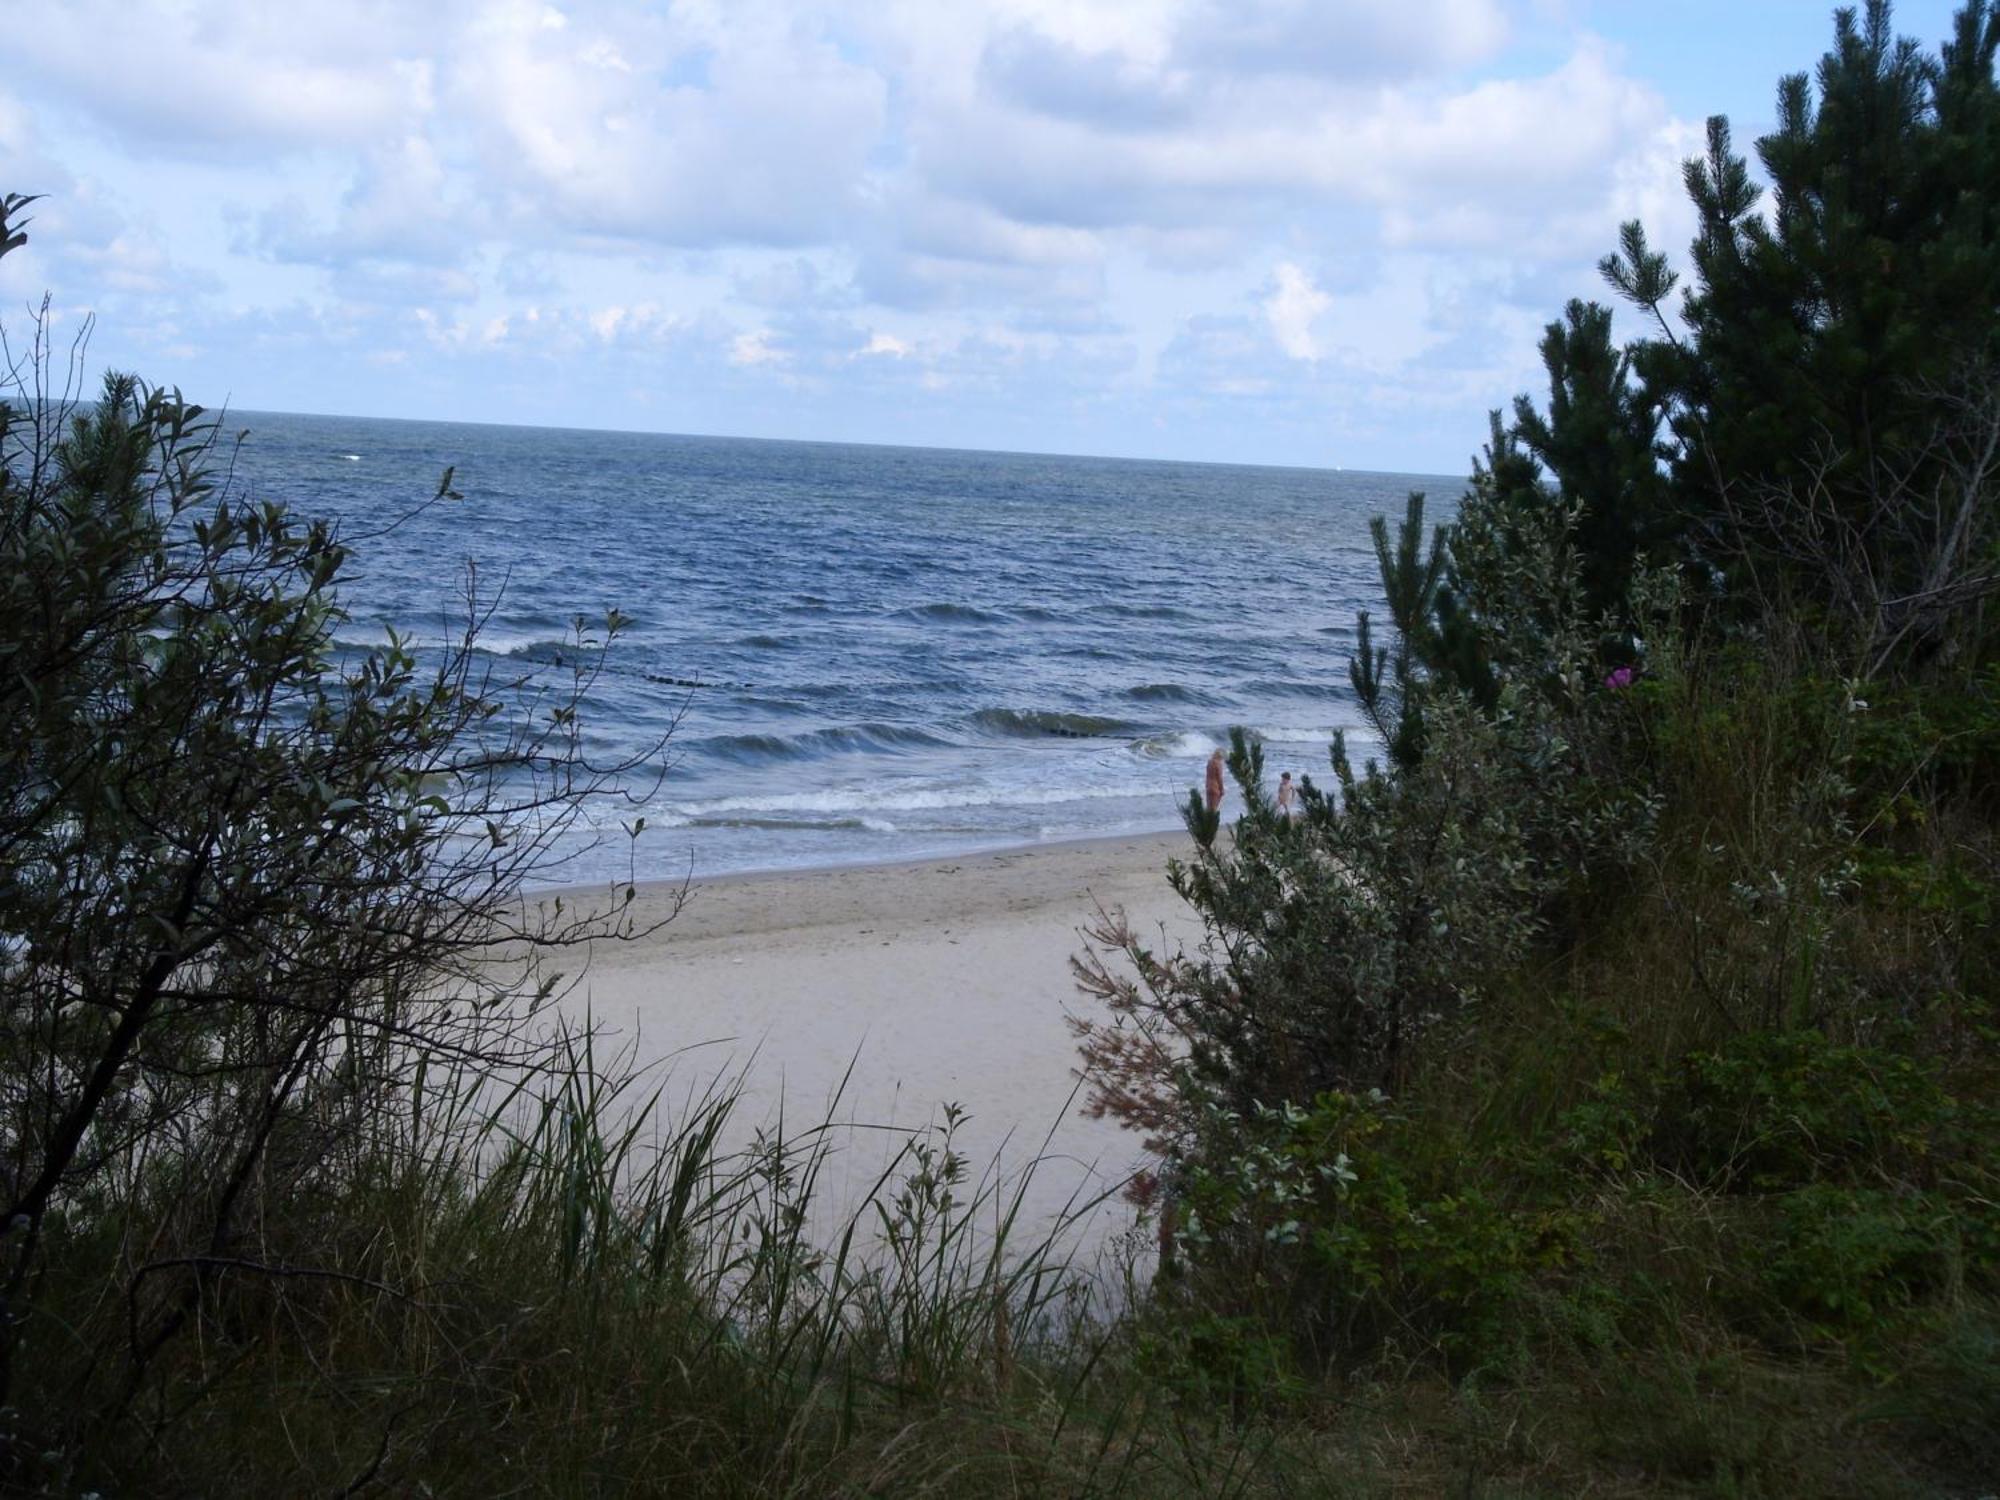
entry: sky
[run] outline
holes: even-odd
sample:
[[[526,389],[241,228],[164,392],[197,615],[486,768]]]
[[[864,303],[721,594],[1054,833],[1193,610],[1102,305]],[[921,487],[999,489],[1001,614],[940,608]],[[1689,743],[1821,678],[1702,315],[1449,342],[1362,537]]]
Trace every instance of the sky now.
[[[1609,297],[1594,268],[1625,219],[1641,217],[1659,246],[1684,247],[1693,224],[1679,181],[1709,114],[1729,114],[1741,147],[1769,128],[1778,77],[1812,68],[1832,37],[1831,6],[1795,0],[569,0],[263,0],[0,0],[11,56],[0,76],[0,192],[38,193],[27,249],[0,262],[0,323],[17,344],[44,294],[60,341],[93,319],[87,359],[231,408],[1463,474],[1495,407],[1542,384],[1535,342],[1568,297]],[[1896,28],[1933,47],[1948,34],[1952,0],[1902,0]]]

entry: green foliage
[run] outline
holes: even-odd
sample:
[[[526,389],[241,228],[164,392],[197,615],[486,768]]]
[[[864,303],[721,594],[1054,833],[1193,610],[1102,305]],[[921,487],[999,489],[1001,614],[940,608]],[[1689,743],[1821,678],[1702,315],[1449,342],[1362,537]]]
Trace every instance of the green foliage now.
[[[1778,1203],[1781,1222],[1764,1275],[1776,1299],[1810,1318],[1849,1330],[1870,1330],[1889,1309],[1906,1305],[1917,1295],[1942,1283],[1948,1272],[1949,1223],[1937,1202],[1920,1199],[1911,1201],[1883,1191],[1818,1185],[1789,1192]]]
[[[27,221],[20,212],[41,196],[7,193],[0,196],[0,257],[23,246],[27,239],[25,228]]]
[[[1216,934],[1212,959],[1163,965],[1127,930],[1101,935],[1128,956],[1141,982],[1130,987],[1096,959],[1083,973],[1121,1017],[1112,1030],[1087,1032],[1086,1051],[1097,1040],[1106,1083],[1116,1080],[1125,1094],[1099,1091],[1104,1107],[1138,1123],[1142,1108],[1133,1098],[1177,1087],[1245,1109],[1257,1097],[1309,1098],[1325,1088],[1384,1084],[1401,1075],[1417,1037],[1476,1003],[1480,967],[1520,955],[1534,929],[1538,876],[1524,855],[1525,780],[1539,759],[1540,743],[1521,720],[1483,716],[1443,703],[1431,718],[1440,745],[1407,780],[1355,774],[1335,747],[1339,802],[1305,780],[1298,818],[1281,818],[1262,796],[1262,748],[1238,735],[1231,764],[1249,809],[1235,824],[1233,841],[1204,848],[1196,862],[1175,866],[1171,878]],[[1136,1061],[1151,1080],[1134,1080],[1113,1055],[1124,1045],[1119,1027],[1173,1040]],[[1475,798],[1479,817],[1460,817],[1461,797]],[[1182,1083],[1166,1077],[1167,1057]]]
[[[1518,508],[1573,507],[1586,607],[1605,621],[1604,665],[1633,661],[1625,589],[1636,566],[1685,562],[1698,597],[1723,581],[1722,608],[1741,624],[1768,610],[1809,611],[1873,674],[1890,664],[1987,657],[1991,628],[1961,606],[1989,597],[2000,583],[1995,433],[2000,430],[2000,214],[1990,184],[2000,178],[1999,8],[1978,0],[1959,11],[1952,38],[1935,57],[1893,34],[1887,0],[1870,0],[1862,17],[1839,13],[1834,46],[1815,74],[1787,77],[1778,90],[1778,128],[1755,148],[1769,180],[1768,204],[1721,116],[1709,121],[1707,151],[1684,169],[1700,232],[1689,251],[1694,275],[1678,308],[1669,303],[1680,281],[1635,220],[1600,266],[1611,289],[1645,316],[1649,333],[1618,347],[1607,308],[1573,300],[1541,342],[1549,386],[1543,408],[1521,395],[1475,467],[1475,489]],[[1461,600],[1454,556],[1438,600],[1436,653],[1461,685],[1482,699],[1479,633],[1503,637],[1517,622]]]
[[[1885,1185],[1912,1201],[1924,1196],[1965,1230],[1965,1264],[1981,1274],[2000,1270],[1986,1238],[1992,1209],[1984,1204],[1994,1185],[1990,1158],[2000,1134],[2000,1114],[1972,1093],[1984,1075],[1949,1080],[1940,1061],[1899,1046],[1841,1046],[1819,1031],[1744,1033],[1718,1046],[1690,1051],[1666,1067],[1600,1074],[1586,1083],[1581,1100],[1558,1117],[1565,1148],[1577,1166],[1627,1180],[1658,1173],[1704,1195],[1764,1197],[1808,1189],[1871,1190]]]
[[[281,1302],[284,1283],[359,1277],[336,1205],[359,1142],[416,1121],[426,1072],[444,1059],[479,1059],[499,1074],[541,1061],[531,1016],[550,991],[536,956],[547,948],[631,929],[621,909],[523,911],[517,895],[592,796],[616,786],[619,772],[584,765],[576,713],[591,667],[562,684],[501,684],[474,676],[471,627],[426,670],[399,636],[369,652],[337,648],[338,588],[351,554],[332,526],[232,490],[211,476],[217,424],[198,407],[115,374],[89,407],[49,391],[43,359],[13,366],[0,408],[0,822],[0,1409],[18,1396],[29,1346],[72,1337],[80,1307],[117,1305],[118,1332],[101,1329],[83,1384],[58,1392],[40,1350],[35,1379],[60,1406],[43,1419],[117,1427],[147,1400],[176,1401],[151,1374],[185,1339],[206,1348],[231,1336],[239,1285],[254,1312]],[[0,1485],[36,1459],[32,1439],[0,1429]],[[65,1313],[50,1314],[42,1298],[79,1270],[98,1278]],[[523,961],[504,971],[479,959],[512,938]],[[454,500],[449,471],[430,504]]]
[[[1935,58],[1892,32],[1888,0],[1870,0],[1863,15],[1837,14],[1835,43],[1813,76],[1791,75],[1778,88],[1778,128],[1756,144],[1770,187],[1768,212],[1722,117],[1709,121],[1708,151],[1685,170],[1700,226],[1678,334],[1663,304],[1673,283],[1636,224],[1625,226],[1623,252],[1604,263],[1611,285],[1652,317],[1660,336],[1629,347],[1642,402],[1666,414],[1666,453],[1677,507],[1704,562],[1729,568],[1737,598],[1767,609],[1794,601],[1825,614],[1870,665],[1988,651],[1991,637],[1958,605],[1990,594],[1996,529],[1992,451],[2000,341],[1991,311],[2000,301],[2000,213],[1990,187],[2000,176],[2000,91],[1994,77],[2000,10],[1976,0],[1959,10],[1952,38]]]
[[[1108,1434],[1085,1400],[1104,1336],[1087,1321],[1089,1286],[1066,1265],[1070,1220],[1014,1233],[1028,1180],[965,1179],[953,1147],[956,1113],[908,1137],[857,1204],[828,1207],[835,1132],[828,1122],[731,1150],[720,1143],[739,1101],[726,1085],[673,1118],[662,1113],[660,1084],[597,1048],[589,1031],[563,1031],[541,1070],[503,1091],[474,1059],[427,1071],[421,1112],[376,1111],[336,1170],[262,1206],[257,1261],[218,1267],[203,1289],[201,1337],[164,1346],[141,1389],[122,1400],[126,1302],[102,1293],[125,1270],[119,1215],[144,1208],[144,1193],[123,1191],[50,1229],[47,1266],[23,1336],[35,1366],[4,1420],[23,1440],[9,1484],[32,1493],[308,1493],[347,1485],[390,1493],[689,1494],[1007,1494],[1035,1484],[1080,1493],[1112,1433],[1145,1431],[1147,1415],[1114,1405]],[[1142,1494],[1159,1465],[1141,1460],[1129,1484]]]
[[[1183,820],[1198,846],[1206,850],[1212,848],[1222,828],[1220,808],[1210,809],[1200,789],[1192,789],[1182,811]]]
[[[1562,1271],[1577,1256],[1576,1215],[1559,1201],[1496,1195],[1469,1173],[1431,1126],[1399,1114],[1382,1095],[1327,1093],[1307,1108],[1288,1104],[1212,1119],[1205,1138],[1215,1148],[1193,1165],[1185,1182],[1183,1240],[1190,1265],[1189,1282],[1201,1305],[1243,1305],[1288,1331],[1312,1362],[1373,1358],[1385,1342],[1429,1339],[1454,1362],[1468,1368],[1515,1356],[1514,1319],[1533,1276]]]
[[[2000,1119],[1989,1105],[1955,1096],[1926,1064],[1899,1050],[1836,1047],[1812,1032],[1776,1037],[1758,1034],[1639,1075],[1599,1074],[1540,1130],[1482,1139],[1460,1102],[1427,1089],[1402,1106],[1380,1095],[1324,1094],[1312,1102],[1212,1112],[1182,1183],[1175,1303],[1234,1322],[1240,1343],[1256,1344],[1282,1329],[1305,1368],[1363,1366],[1415,1345],[1454,1369],[1518,1378],[1537,1362],[1670,1335],[1679,1316],[1662,1303],[1693,1276],[1706,1317],[1761,1343],[1802,1322],[1823,1337],[1850,1342],[1868,1369],[1880,1366],[1890,1324],[1924,1299],[1975,1288],[2000,1292]],[[1678,1244],[1669,1268],[1652,1261],[1656,1231]]]
[[[1716,1050],[1692,1053],[1683,1060],[1681,1075],[1659,1103],[1654,1129],[1653,1158],[1719,1190],[1765,1191],[1798,1184],[1892,1180],[1915,1186],[1931,1181],[1964,1153],[1959,1106],[1923,1060],[1887,1049],[1834,1046],[1821,1032],[1749,1033]]]
[[[2000,220],[1988,189],[2000,171],[1992,68],[2000,16],[1982,2],[1965,6],[1941,61],[1893,33],[1887,0],[1870,0],[1864,15],[1838,14],[1835,43],[1812,78],[1796,73],[1778,86],[1778,128],[1756,144],[1770,182],[1771,216],[1758,217],[1745,163],[1733,154],[1725,122],[1711,121],[1708,155],[1688,165],[1688,186],[1702,224],[1694,248],[1696,283],[1685,304],[1701,384],[1674,391],[1675,398],[1701,410],[1714,465],[1737,486],[1778,478],[1810,461],[1812,435],[1823,432],[1844,463],[1860,469],[1924,429],[1931,399],[1924,386],[1969,368],[1988,368],[1996,351],[1991,320],[1964,314],[2000,303]],[[1685,459],[1705,485],[1710,454]]]
[[[1227,1412],[1236,1423],[1282,1409],[1289,1402],[1309,1397],[1312,1383],[1301,1375],[1288,1338],[1265,1315],[1227,1315],[1196,1303],[1144,1326],[1136,1353],[1136,1369],[1146,1379],[1169,1391],[1177,1401],[1195,1410]]]
[[[1615,693],[1595,679],[1570,507],[1519,506],[1515,498],[1481,491],[1468,498],[1456,527],[1460,596],[1485,617],[1513,610],[1524,624],[1484,652],[1493,698],[1485,708],[1422,659],[1435,641],[1426,622],[1443,573],[1437,538],[1424,550],[1421,499],[1415,496],[1393,546],[1385,523],[1375,531],[1393,623],[1412,627],[1353,663],[1356,684],[1390,751],[1388,767],[1352,768],[1342,736],[1331,746],[1332,792],[1303,779],[1297,817],[1280,816],[1264,793],[1262,747],[1238,730],[1229,763],[1245,808],[1225,845],[1194,801],[1186,813],[1200,856],[1169,874],[1211,933],[1203,957],[1164,963],[1116,921],[1094,934],[1102,948],[1078,967],[1085,987],[1109,1004],[1112,1023],[1079,1022],[1096,1108],[1145,1130],[1173,1155],[1202,1138],[1201,1112],[1211,1104],[1242,1114],[1261,1101],[1311,1099],[1326,1091],[1396,1086],[1427,1034],[1449,1035],[1478,1011],[1489,977],[1519,963],[1592,878],[1615,876],[1642,846],[1655,814],[1649,793],[1593,766],[1623,714]],[[1113,973],[1102,949],[1119,950],[1136,978]]]
[[[1921,689],[1886,681],[1869,687],[1865,707],[1856,711],[1853,723],[1853,777],[1862,796],[1874,799],[1867,812],[1891,820],[1919,816],[1923,805],[1938,798],[1970,799],[1982,813],[2000,812],[2000,662],[1959,679],[1925,684]]]
[[[1352,677],[1386,760],[1356,776],[1336,744],[1332,788],[1309,787],[1300,819],[1269,816],[1255,744],[1235,745],[1245,814],[1174,876],[1208,931],[1200,952],[1158,956],[1111,927],[1132,974],[1083,965],[1115,1023],[1083,1032],[1102,1110],[1144,1124],[1162,1154],[1168,1262],[1159,1311],[1228,1334],[1207,1352],[1249,1387],[1281,1338],[1292,1364],[1266,1387],[1297,1403],[1297,1381],[1410,1383],[1429,1369],[1538,1413],[1575,1395],[1587,1427],[1641,1487],[1697,1493],[1956,1493],[1984,1475],[1992,1444],[1939,1437],[1950,1424],[2000,1431],[1988,1335],[2000,1292],[1995,897],[2000,888],[1993,630],[2000,405],[1994,350],[1994,11],[1972,4],[1940,61],[1891,39],[1883,6],[1842,20],[1816,88],[1788,81],[1779,131],[1760,145],[1774,184],[1771,220],[1721,121],[1687,179],[1704,227],[1682,326],[1668,261],[1630,224],[1604,274],[1653,320],[1655,337],[1616,347],[1604,309],[1573,303],[1543,342],[1550,398],[1499,419],[1454,525],[1424,550],[1419,511],[1374,529],[1393,639],[1369,635]]]
[[[1549,477],[1556,501],[1576,508],[1575,543],[1581,555],[1580,585],[1584,607],[1593,615],[1616,615],[1624,606],[1634,565],[1673,530],[1672,503],[1654,452],[1659,419],[1656,397],[1633,378],[1633,355],[1612,345],[1610,312],[1599,305],[1572,300],[1561,322],[1549,324],[1540,349],[1549,380],[1548,411],[1538,412],[1525,396],[1516,398],[1511,436]],[[1484,472],[1491,479],[1506,467],[1489,455]],[[1518,481],[1510,493],[1519,499],[1524,492]]]
[[[1370,529],[1393,634],[1389,645],[1376,646],[1370,613],[1364,609],[1357,617],[1357,648],[1350,660],[1350,677],[1360,711],[1383,745],[1390,764],[1399,769],[1413,768],[1422,757],[1424,736],[1419,665],[1437,606],[1445,559],[1443,529],[1433,528],[1427,553],[1424,547],[1423,495],[1412,492],[1392,547],[1385,518],[1373,518]]]

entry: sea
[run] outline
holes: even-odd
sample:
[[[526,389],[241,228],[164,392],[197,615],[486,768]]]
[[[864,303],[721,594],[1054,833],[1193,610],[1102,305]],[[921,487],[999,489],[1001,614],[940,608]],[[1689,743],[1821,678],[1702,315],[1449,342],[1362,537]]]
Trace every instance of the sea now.
[[[1268,770],[1323,775],[1334,730],[1367,752],[1347,672],[1359,611],[1379,608],[1379,580],[1367,522],[1423,490],[1442,520],[1463,492],[1465,478],[236,411],[226,419],[234,481],[251,494],[336,520],[356,550],[341,590],[343,644],[362,649],[398,630],[427,657],[464,628],[469,577],[478,595],[477,651],[498,680],[559,685],[585,656],[593,678],[581,719],[592,759],[635,761],[625,797],[586,810],[548,883],[572,884],[875,862],[1172,828],[1207,755],[1238,725],[1263,739]],[[447,465],[459,498],[425,507]],[[630,621],[607,648],[602,623],[613,608]]]

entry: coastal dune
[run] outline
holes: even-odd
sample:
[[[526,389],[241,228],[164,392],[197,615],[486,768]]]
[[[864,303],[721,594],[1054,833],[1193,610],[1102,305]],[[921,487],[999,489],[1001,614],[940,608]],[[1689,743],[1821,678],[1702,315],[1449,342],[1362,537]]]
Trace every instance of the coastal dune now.
[[[826,1121],[840,1128],[820,1212],[840,1218],[851,1212],[909,1133],[941,1122],[947,1103],[964,1112],[955,1142],[975,1179],[990,1171],[1011,1179],[1033,1162],[1021,1216],[1037,1230],[1072,1202],[1114,1190],[1143,1160],[1136,1137],[1110,1123],[1082,1118],[1075,1043],[1064,1017],[1083,1003],[1067,964],[1099,908],[1123,907],[1137,930],[1185,943],[1199,938],[1199,923],[1165,879],[1167,860],[1189,848],[1183,833],[1075,841],[905,863],[713,878],[692,885],[680,914],[648,939],[598,945],[565,1005],[590,1016],[638,1061],[662,1070],[662,1110],[685,1108],[718,1081],[740,1081],[742,1094],[726,1144],[740,1146],[782,1122],[788,1136]],[[671,911],[679,886],[640,886],[636,904],[641,922]],[[1113,1194],[1084,1232],[1096,1241],[1127,1221]]]

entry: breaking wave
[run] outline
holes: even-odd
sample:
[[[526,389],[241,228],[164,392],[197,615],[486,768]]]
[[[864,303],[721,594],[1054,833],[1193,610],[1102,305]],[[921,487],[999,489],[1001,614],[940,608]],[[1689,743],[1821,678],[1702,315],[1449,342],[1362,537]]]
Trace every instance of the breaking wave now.
[[[1223,738],[1196,731],[1171,731],[1132,741],[1131,749],[1140,756],[1150,759],[1161,759],[1205,756],[1218,748],[1226,748]]]
[[[1071,738],[1106,738],[1130,733],[1135,727],[1127,721],[1109,717],[1064,711],[993,708],[980,710],[971,715],[971,723],[988,732],[1009,737],[1032,738],[1052,737]]]
[[[897,752],[948,746],[951,742],[935,734],[911,727],[883,724],[862,724],[827,728],[793,734],[760,733],[717,735],[682,743],[676,747],[739,765],[814,759],[841,754]]]
[[[1123,690],[1123,696],[1142,702],[1155,703],[1175,703],[1201,705],[1213,705],[1220,701],[1216,695],[1180,684],[1163,682],[1138,685]]]
[[[700,800],[672,806],[663,822],[681,826],[723,816],[756,816],[784,819],[786,826],[798,826],[798,818],[904,814],[987,807],[1043,807],[1157,795],[1158,788],[1150,784],[1108,786],[1003,789],[990,786],[913,787],[909,786],[854,787]]]

